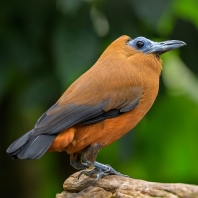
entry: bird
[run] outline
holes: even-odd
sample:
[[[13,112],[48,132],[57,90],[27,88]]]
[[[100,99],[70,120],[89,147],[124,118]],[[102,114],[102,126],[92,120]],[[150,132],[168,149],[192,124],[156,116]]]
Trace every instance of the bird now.
[[[35,124],[34,128],[20,137],[9,146],[6,152],[15,159],[37,159],[49,152],[67,152],[70,156],[70,163],[76,170],[82,170],[79,177],[83,174],[90,176],[96,173],[96,180],[100,180],[103,176],[111,174],[125,176],[114,169],[109,165],[102,164],[96,161],[97,155],[99,151],[117,140],[134,128],[146,114],[153,104],[157,96],[159,87],[159,80],[162,68],[162,62],[160,55],[164,53],[186,45],[185,42],[178,40],[169,40],[161,42],[156,42],[141,36],[133,39],[126,35],[122,35],[109,45],[93,66],[70,85],[56,103],[43,114]],[[90,167],[94,168],[91,170],[85,170]]]

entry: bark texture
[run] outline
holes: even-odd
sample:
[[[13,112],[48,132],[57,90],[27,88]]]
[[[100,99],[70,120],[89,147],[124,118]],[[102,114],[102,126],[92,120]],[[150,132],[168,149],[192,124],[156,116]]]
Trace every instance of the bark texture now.
[[[174,184],[150,182],[146,181],[140,180],[124,177],[113,175],[105,176],[100,180],[96,182],[94,177],[89,177],[82,175],[78,181],[77,175],[81,172],[77,172],[72,175],[64,182],[63,187],[64,191],[61,193],[56,195],[56,198],[132,198],[136,197],[145,198],[157,197],[172,198],[198,198],[198,186],[194,185],[184,184]]]

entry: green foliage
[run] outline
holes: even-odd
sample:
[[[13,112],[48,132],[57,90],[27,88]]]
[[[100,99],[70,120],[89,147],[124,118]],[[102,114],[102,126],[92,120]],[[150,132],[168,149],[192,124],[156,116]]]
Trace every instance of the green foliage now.
[[[186,1],[182,0],[165,1],[161,0],[149,0],[145,1],[125,0],[121,1],[115,0],[102,1],[96,0],[69,0],[43,1],[33,0],[27,1],[23,0],[19,1],[10,0],[1,2],[0,11],[0,52],[0,110],[1,122],[0,126],[1,136],[1,161],[0,165],[1,173],[1,197],[51,197],[62,190],[62,184],[65,178],[75,171],[69,164],[69,158],[68,154],[51,153],[46,155],[37,161],[11,161],[10,157],[6,155],[5,150],[11,142],[33,127],[40,115],[56,102],[58,98],[69,85],[84,72],[91,67],[106,47],[115,39],[121,35],[126,34],[133,38],[141,35],[156,40],[176,39],[185,41],[188,45],[175,52],[170,52],[163,56],[164,65],[159,95],[151,110],[135,129],[120,140],[101,150],[98,157],[98,161],[109,164],[117,170],[134,178],[165,182],[181,182],[198,184],[197,156],[198,122],[198,85],[197,76],[198,72],[196,59],[198,34],[197,30],[198,26],[197,1],[193,0]]]

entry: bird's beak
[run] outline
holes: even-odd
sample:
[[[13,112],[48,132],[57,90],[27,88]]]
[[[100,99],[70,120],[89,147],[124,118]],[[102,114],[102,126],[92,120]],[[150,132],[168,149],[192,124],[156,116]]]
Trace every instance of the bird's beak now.
[[[146,52],[147,54],[154,53],[158,54],[159,55],[164,53],[168,51],[170,51],[183,46],[187,44],[186,43],[182,41],[176,40],[167,40],[169,41],[159,42],[155,42],[151,41],[151,46]]]

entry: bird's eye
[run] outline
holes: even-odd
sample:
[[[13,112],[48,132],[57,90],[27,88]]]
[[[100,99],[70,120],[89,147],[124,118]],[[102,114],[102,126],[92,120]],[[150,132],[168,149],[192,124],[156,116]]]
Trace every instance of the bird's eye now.
[[[136,45],[138,48],[142,48],[144,46],[144,42],[140,41],[137,41]]]

